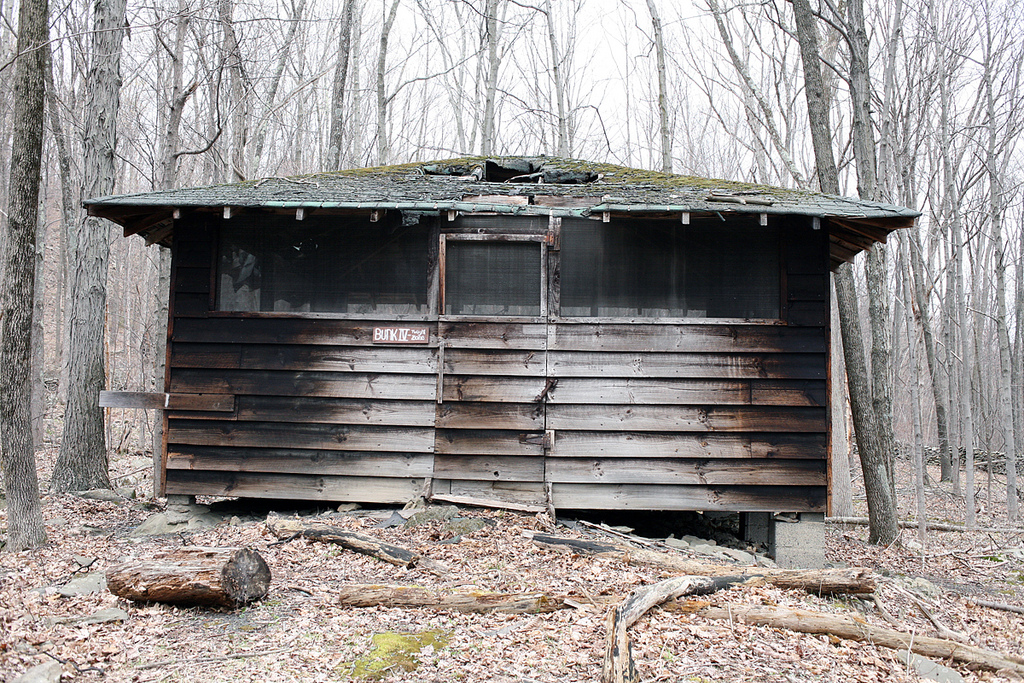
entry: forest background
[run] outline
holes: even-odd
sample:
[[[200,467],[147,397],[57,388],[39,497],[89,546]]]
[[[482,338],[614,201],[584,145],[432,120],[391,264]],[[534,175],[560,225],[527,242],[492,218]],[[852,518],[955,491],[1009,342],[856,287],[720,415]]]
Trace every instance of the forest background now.
[[[32,376],[32,438],[87,453],[88,429],[67,417],[102,388],[159,392],[166,325],[167,253],[83,213],[80,201],[96,191],[126,193],[466,155],[547,154],[789,187],[819,188],[797,21],[802,2],[725,3],[720,0],[674,3],[649,0],[160,0],[152,3],[118,0],[63,0],[50,5],[40,210],[37,233]],[[868,421],[887,455],[936,446],[944,477],[965,500],[965,520],[999,496],[1013,522],[1017,516],[1015,444],[1024,443],[1024,199],[1020,140],[1024,116],[1024,6],[1010,0],[953,0],[877,2],[823,0],[814,18],[840,192],[921,210],[917,226],[842,269],[849,288],[844,323],[859,322],[864,387],[874,419]],[[0,206],[7,207],[14,129],[18,8],[0,1],[0,127],[9,137],[0,148]],[[160,426],[143,412],[109,411],[103,424],[104,453],[149,450]],[[96,301],[96,287],[106,289],[95,319],[102,320],[100,384],[74,374],[85,369],[72,328]],[[90,130],[105,119],[117,134],[108,171],[90,153]],[[841,481],[851,451],[844,411],[836,411],[834,472]],[[114,100],[101,100],[94,86],[112,73]],[[836,515],[849,510],[842,481],[833,488]],[[1005,492],[994,486],[993,467],[1006,467]],[[989,476],[975,480],[974,456],[987,464]],[[864,184],[869,156],[873,183]]]

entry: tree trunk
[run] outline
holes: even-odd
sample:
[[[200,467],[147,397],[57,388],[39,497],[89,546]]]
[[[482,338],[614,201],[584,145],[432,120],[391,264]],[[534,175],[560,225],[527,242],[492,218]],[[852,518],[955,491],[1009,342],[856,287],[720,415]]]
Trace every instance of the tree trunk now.
[[[341,170],[343,162],[344,122],[344,100],[351,48],[352,29],[355,0],[345,0],[342,10],[342,18],[339,30],[339,40],[336,58],[337,58],[333,82],[330,116],[330,128],[328,146],[328,169],[333,170]]]
[[[46,52],[41,48],[48,39],[48,8],[46,0],[21,0],[20,7],[14,87],[14,108],[6,225],[0,235],[0,388],[0,456],[7,499],[7,538],[5,550],[13,552],[36,547],[46,542],[31,433],[30,392],[30,357],[32,334],[32,312],[35,282],[35,255],[39,205],[45,89]]]
[[[390,152],[387,111],[389,100],[386,95],[385,87],[386,83],[386,63],[389,35],[395,20],[400,0],[393,0],[389,11],[384,20],[379,45],[376,73],[377,129],[377,163],[382,166],[389,162]]]
[[[33,451],[42,449],[45,433],[45,419],[47,400],[47,391],[45,381],[45,337],[43,324],[45,299],[44,292],[44,261],[47,227],[46,221],[37,220],[37,231],[34,243],[34,262],[31,347],[31,418]],[[40,214],[45,215],[45,197],[40,206]]]
[[[487,76],[484,84],[485,96],[483,119],[481,126],[481,154],[485,156],[492,154],[495,135],[495,104],[497,89],[498,70],[500,66],[497,49],[499,37],[498,6],[500,0],[486,0],[484,7],[484,48],[487,54]]]
[[[211,606],[235,608],[262,598],[268,593],[271,576],[270,570],[263,558],[255,550],[232,548],[207,548],[194,546],[158,554],[147,560],[126,562],[109,568],[106,573],[108,590],[119,597],[138,602],[157,602],[193,606]]]
[[[926,476],[924,460],[920,395],[920,379],[922,374],[917,352],[917,333],[913,308],[913,299],[911,280],[912,273],[909,236],[903,234],[900,241],[904,243],[903,253],[904,273],[905,321],[907,335],[908,363],[910,371],[909,381],[913,432],[913,459],[915,471],[915,493],[918,515],[918,533],[923,553],[927,538],[927,512],[925,496],[925,484]]]
[[[672,153],[671,132],[668,111],[668,100],[666,78],[665,52],[662,27],[661,21],[654,0],[647,0],[647,5],[651,16],[657,67],[658,81],[658,105],[661,159],[661,171],[665,173],[672,173]]]
[[[243,66],[240,48],[234,28],[233,19],[233,0],[218,0],[218,15],[223,30],[222,55],[228,69],[230,86],[231,138],[230,158],[232,179],[235,183],[246,180],[245,152],[248,141],[249,112],[248,81]]]
[[[552,76],[555,92],[557,123],[557,133],[556,154],[561,157],[568,157],[570,153],[568,123],[566,111],[566,89],[561,69],[561,56],[558,49],[551,0],[546,0],[544,12],[546,20],[549,46],[552,63]],[[648,0],[649,5],[652,0]]]
[[[850,445],[847,435],[846,404],[846,379],[838,309],[833,280],[830,284],[831,313],[830,356],[830,399],[829,404],[831,425],[830,436],[830,514],[834,516],[853,516],[852,481],[850,466]]]
[[[885,454],[881,451],[874,428],[876,420],[871,402],[854,283],[849,263],[837,268],[835,279],[852,412],[864,477],[870,517],[872,521],[869,537],[871,543],[890,544],[898,535],[896,503],[885,467]],[[831,129],[822,80],[815,19],[808,0],[792,0],[805,77],[805,89],[813,144],[820,186],[823,192],[839,194],[838,175],[831,147]]]
[[[109,222],[98,218],[88,216],[80,225],[75,253],[70,255],[73,272],[73,303],[69,318],[69,386],[64,428],[59,455],[54,467],[52,486],[59,492],[110,487],[102,410],[98,404],[98,396],[105,383],[104,338],[104,320],[107,294],[106,281],[110,233]],[[97,0],[94,6],[92,45],[93,60],[90,64],[84,140],[84,193],[87,198],[113,194],[115,182],[115,156],[116,122],[119,105],[121,45],[124,31],[126,0]]]

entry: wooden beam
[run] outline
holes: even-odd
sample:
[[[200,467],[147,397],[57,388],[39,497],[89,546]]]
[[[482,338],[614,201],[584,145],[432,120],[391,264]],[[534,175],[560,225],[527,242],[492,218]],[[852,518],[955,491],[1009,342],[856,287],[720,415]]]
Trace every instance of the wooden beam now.
[[[120,391],[105,391],[100,391],[99,406],[104,407],[124,409],[146,409],[230,412],[235,409],[235,396],[231,394],[200,394],[176,393]]]

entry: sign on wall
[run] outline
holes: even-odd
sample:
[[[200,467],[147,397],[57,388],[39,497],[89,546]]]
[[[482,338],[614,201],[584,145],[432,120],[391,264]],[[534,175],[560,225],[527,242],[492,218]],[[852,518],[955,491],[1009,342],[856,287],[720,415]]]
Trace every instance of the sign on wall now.
[[[424,326],[422,327],[375,327],[373,330],[373,343],[390,344],[425,344],[429,343],[429,328]]]

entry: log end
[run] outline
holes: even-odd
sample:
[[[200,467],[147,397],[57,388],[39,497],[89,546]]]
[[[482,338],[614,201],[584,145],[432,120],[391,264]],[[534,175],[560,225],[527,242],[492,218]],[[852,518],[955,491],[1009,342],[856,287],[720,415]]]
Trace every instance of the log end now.
[[[259,553],[249,548],[245,548],[235,551],[224,565],[222,571],[222,582],[226,592],[235,607],[241,606],[262,598],[266,596],[269,590],[271,575],[268,565]]]

